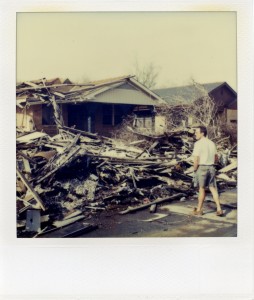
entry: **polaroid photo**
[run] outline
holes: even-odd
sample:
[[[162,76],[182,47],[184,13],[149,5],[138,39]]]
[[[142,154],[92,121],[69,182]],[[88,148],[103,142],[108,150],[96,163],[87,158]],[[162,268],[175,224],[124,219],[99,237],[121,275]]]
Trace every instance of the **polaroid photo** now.
[[[2,111],[2,153],[1,250],[3,261],[0,286],[3,299],[40,299],[54,296],[69,299],[171,299],[225,299],[229,297],[247,299],[253,296],[253,190],[251,183],[253,178],[253,39],[250,25],[253,20],[251,0],[239,3],[202,1],[187,1],[183,3],[168,1],[134,3],[129,1],[116,3],[83,1],[54,3],[22,1],[12,6],[4,2],[2,12],[3,38],[6,42],[1,47],[1,59],[3,59],[1,99]]]

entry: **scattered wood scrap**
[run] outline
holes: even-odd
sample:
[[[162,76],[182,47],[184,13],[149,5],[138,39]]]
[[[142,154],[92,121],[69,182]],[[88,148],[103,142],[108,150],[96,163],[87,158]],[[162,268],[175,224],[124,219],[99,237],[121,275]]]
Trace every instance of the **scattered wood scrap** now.
[[[195,191],[192,186],[193,164],[191,157],[194,141],[192,129],[178,129],[159,136],[151,136],[134,132],[137,136],[137,141],[130,143],[71,128],[64,126],[55,99],[65,99],[69,96],[59,91],[48,91],[48,87],[45,83],[25,84],[19,88],[21,94],[27,91],[36,95],[40,91],[45,97],[45,101],[50,97],[58,124],[59,133],[52,137],[45,133],[36,131],[28,132],[17,130],[17,224],[18,236],[26,236],[26,221],[30,209],[41,209],[41,218],[48,216],[41,232],[37,232],[33,237],[39,237],[49,232],[59,230],[85,218],[92,218],[110,210],[125,214],[150,207],[150,212],[155,213],[157,204],[167,201],[179,201],[183,196],[187,197],[193,195]],[[235,145],[231,150],[220,148],[224,158],[222,163],[217,166],[218,172],[217,178],[220,186],[237,186],[237,149]],[[63,237],[75,236],[86,232],[85,225],[84,228],[73,232]],[[147,204],[144,199],[149,199]],[[142,147],[145,141],[146,147]]]
[[[22,173],[17,169],[16,170],[16,171],[19,177],[20,177],[24,184],[30,191],[34,198],[39,204],[42,210],[45,210],[45,206],[44,206],[43,202],[38,194],[29,183],[28,181]]]
[[[158,199],[154,201],[151,203],[147,203],[139,206],[133,207],[129,207],[125,210],[120,212],[121,215],[137,211],[148,207],[152,205],[150,204],[159,204],[176,199],[185,195],[181,193],[179,193],[174,195],[173,196],[160,199]]]

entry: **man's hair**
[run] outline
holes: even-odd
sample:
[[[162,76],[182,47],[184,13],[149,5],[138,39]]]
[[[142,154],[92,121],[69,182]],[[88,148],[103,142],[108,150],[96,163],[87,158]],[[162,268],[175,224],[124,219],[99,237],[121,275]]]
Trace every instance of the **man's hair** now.
[[[202,126],[198,126],[197,128],[199,128],[201,133],[203,133],[206,138],[207,135],[207,131],[206,127]]]

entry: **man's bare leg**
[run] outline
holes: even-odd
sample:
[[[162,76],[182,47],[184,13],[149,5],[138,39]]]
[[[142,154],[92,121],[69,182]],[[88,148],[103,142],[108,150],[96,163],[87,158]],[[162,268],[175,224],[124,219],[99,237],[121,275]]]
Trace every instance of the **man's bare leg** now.
[[[221,211],[222,210],[221,207],[218,193],[217,188],[213,187],[209,187],[210,191],[211,191],[212,195],[217,207],[217,211]]]
[[[203,204],[205,197],[205,188],[200,187],[199,190],[198,201],[198,205],[197,210],[198,212],[202,210]]]

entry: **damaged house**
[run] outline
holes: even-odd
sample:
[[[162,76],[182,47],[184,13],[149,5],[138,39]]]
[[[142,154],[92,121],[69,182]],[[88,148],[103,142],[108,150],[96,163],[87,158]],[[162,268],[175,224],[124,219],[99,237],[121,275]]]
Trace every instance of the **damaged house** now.
[[[237,93],[231,88],[227,82],[220,82],[216,83],[209,83],[201,85],[197,88],[197,86],[193,85],[176,87],[159,89],[153,91],[163,99],[170,105],[176,105],[180,103],[184,103],[187,104],[196,101],[200,98],[205,94],[206,94],[213,100],[217,107],[217,114],[225,123],[230,124],[237,124]]]
[[[129,236],[136,234],[140,229],[143,233],[144,223],[166,217],[165,230],[172,219],[172,212],[165,213],[164,203],[192,201],[196,194],[193,184],[193,160],[191,156],[194,140],[194,129],[185,127],[175,128],[166,131],[162,134],[157,132],[162,119],[159,115],[160,104],[166,104],[161,98],[139,83],[131,76],[96,82],[79,85],[74,84],[67,80],[63,81],[59,79],[25,82],[17,86],[17,127],[16,150],[16,193],[17,237],[68,237],[87,236],[94,231],[94,236],[115,236],[114,228],[122,223],[123,215],[147,209],[144,213],[145,219],[141,219],[141,229],[131,226]],[[228,136],[217,136],[215,138],[220,159],[218,166],[217,182],[220,189],[236,188],[237,182],[237,144],[232,144]],[[142,129],[153,128],[153,132],[148,133],[131,128],[132,140],[108,136],[127,114],[135,114],[134,125]],[[230,208],[235,209],[233,204],[225,204]],[[151,217],[158,210],[159,214]]]
[[[131,114],[135,114],[134,127],[145,128],[157,133],[161,129],[160,118],[155,116],[156,107],[164,102],[159,96],[141,84],[131,76],[125,76],[116,78],[90,82],[86,84],[73,84],[69,80],[61,81],[60,79],[46,80],[42,80],[27,82],[17,85],[17,127],[27,131],[35,129],[38,131],[42,130],[49,135],[54,135],[59,131],[55,122],[52,100],[60,107],[59,115],[62,119],[62,125],[93,133],[98,133],[105,136],[110,136],[115,127],[121,124],[123,118]]]

